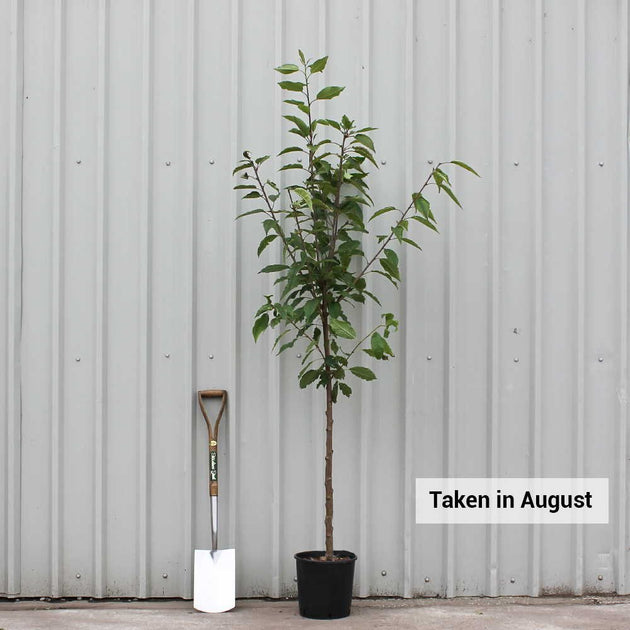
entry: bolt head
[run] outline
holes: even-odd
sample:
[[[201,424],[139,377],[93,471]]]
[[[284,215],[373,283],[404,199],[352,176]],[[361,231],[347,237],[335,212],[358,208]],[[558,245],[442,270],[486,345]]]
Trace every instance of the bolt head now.
[[[386,165],[387,163],[387,161],[385,160],[381,160],[381,165]]]
[[[76,164],[79,165],[83,162],[80,160],[76,160]]]
[[[302,356],[301,352],[300,354],[299,352],[296,356],[297,358],[301,358]]]
[[[604,162],[602,161],[601,161],[598,163],[599,167],[603,167],[604,166]]]
[[[599,357],[598,358],[598,362],[602,363],[604,362],[604,358],[605,357],[601,356]]]
[[[381,572],[381,576],[383,576],[383,577],[387,575],[387,571],[386,570],[382,570]]]
[[[424,582],[427,583],[431,582],[430,581],[430,579],[428,576],[424,578]]]
[[[603,575],[598,575],[597,578],[600,581],[604,580],[603,579]]]
[[[511,579],[510,577],[510,583],[512,583],[512,584],[516,582],[516,579],[512,577]]]
[[[208,355],[208,357],[210,360],[214,359],[214,355],[213,354],[209,354],[211,355]]]
[[[513,358],[514,363],[519,363],[520,360],[519,357],[514,357],[514,360]]]
[[[298,163],[301,163],[302,161],[302,157],[298,157],[297,160]]]
[[[166,161],[165,164],[167,166],[171,166],[171,161]]]
[[[210,165],[214,165],[215,164],[215,160],[214,159],[210,159],[209,162]]]
[[[433,160],[432,159],[428,159],[430,160],[427,160],[428,164],[433,164]]]
[[[429,361],[433,360],[432,359],[432,356],[431,355],[427,355],[426,359]]]
[[[168,578],[168,574],[167,573],[163,573],[162,576],[163,579],[167,579]]]
[[[170,358],[170,353],[165,353],[164,356],[166,358]]]
[[[518,166],[519,164],[519,162],[518,161],[514,161],[514,166]]]
[[[293,579],[294,582],[297,582],[298,580],[299,579],[295,576]]]
[[[78,573],[75,575],[76,579],[80,579],[81,578],[81,574],[79,573]]]
[[[78,362],[82,361],[81,360],[81,358],[82,357],[79,356],[75,357],[75,361]]]

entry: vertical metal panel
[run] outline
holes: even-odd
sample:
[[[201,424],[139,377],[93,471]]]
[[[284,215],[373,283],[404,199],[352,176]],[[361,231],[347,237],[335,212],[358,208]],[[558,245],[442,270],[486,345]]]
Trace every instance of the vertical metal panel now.
[[[322,115],[347,114],[380,128],[375,137],[381,166],[372,183],[376,203],[402,203],[436,162],[461,157],[481,171],[482,180],[457,176],[463,212],[433,198],[442,235],[418,233],[424,251],[404,253],[405,284],[399,294],[379,283],[388,309],[402,315],[395,360],[381,370],[377,384],[353,384],[355,396],[337,407],[335,420],[336,546],[359,551],[357,595],[489,595],[628,591],[628,165],[628,2],[453,0],[447,3],[371,0],[344,2],[117,0],[1,0],[0,75],[9,88],[0,100],[0,192],[2,272],[0,398],[5,420],[0,435],[0,594],[16,595],[191,596],[192,548],[208,545],[207,435],[193,397],[196,388],[226,387],[230,404],[220,434],[220,546],[236,545],[239,595],[295,595],[293,552],[323,546],[323,397],[296,389],[299,347],[277,359],[269,354],[271,340],[253,345],[250,317],[273,284],[256,274],[259,225],[233,220],[244,205],[232,190],[231,170],[243,149],[275,153],[288,138],[279,116],[285,111],[272,68],[302,49],[310,56],[332,55],[325,81],[348,86],[341,99],[323,104]],[[412,479],[440,475],[608,476],[611,480],[611,521],[609,527],[415,526]],[[379,316],[371,306],[356,314],[356,325],[367,332]],[[271,247],[263,257],[271,263],[279,251]]]
[[[21,390],[21,341],[22,329],[21,314],[22,250],[22,117],[24,45],[24,17],[22,4],[16,0],[3,2],[2,43],[0,62],[0,71],[8,88],[1,102],[0,132],[5,149],[0,157],[1,168],[0,188],[2,232],[3,272],[0,282],[4,294],[0,323],[3,360],[0,382],[0,402],[7,424],[0,432],[0,451],[3,460],[2,469],[3,481],[1,485],[4,499],[0,512],[0,593],[11,595],[19,592],[21,579],[21,559],[19,551],[21,546]]]

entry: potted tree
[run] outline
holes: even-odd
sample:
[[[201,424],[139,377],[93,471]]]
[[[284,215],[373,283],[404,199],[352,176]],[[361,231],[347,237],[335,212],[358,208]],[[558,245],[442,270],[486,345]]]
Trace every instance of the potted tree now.
[[[455,165],[477,175],[471,167],[460,161],[443,162],[432,168],[406,208],[387,206],[365,213],[373,204],[368,192],[368,166],[377,167],[371,127],[361,127],[344,114],[339,120],[316,117],[317,103],[337,97],[345,88],[331,85],[315,91],[312,79],[326,67],[328,57],[311,61],[299,50],[299,64],[284,64],[274,70],[291,78],[277,84],[290,95],[284,102],[296,110],[284,116],[299,141],[278,154],[302,157],[278,169],[299,174],[293,182],[281,187],[262,173],[269,156],[255,157],[247,150],[234,170],[245,180],[234,188],[245,191],[243,199],[256,201],[256,207],[238,216],[259,215],[264,233],[258,248],[258,256],[275,240],[280,243],[281,259],[262,268],[259,273],[274,274],[277,295],[268,295],[254,317],[253,334],[255,341],[268,327],[277,331],[274,347],[279,355],[299,342],[306,343],[298,377],[300,387],[322,387],[325,412],[325,550],[296,553],[300,615],[313,618],[340,618],[350,614],[355,553],[333,549],[333,410],[341,395],[351,397],[350,375],[369,382],[377,378],[372,369],[356,362],[360,350],[376,361],[385,361],[394,356],[387,337],[399,326],[394,314],[385,312],[376,328],[359,336],[347,316],[348,307],[364,304],[368,299],[382,305],[367,279],[378,273],[397,287],[401,281],[398,250],[406,245],[421,249],[409,234],[414,222],[437,232],[436,220],[424,192],[432,185],[459,206],[444,165]],[[375,231],[373,219],[386,214],[394,218],[386,229]],[[375,253],[367,258],[362,244],[371,237],[375,243]]]

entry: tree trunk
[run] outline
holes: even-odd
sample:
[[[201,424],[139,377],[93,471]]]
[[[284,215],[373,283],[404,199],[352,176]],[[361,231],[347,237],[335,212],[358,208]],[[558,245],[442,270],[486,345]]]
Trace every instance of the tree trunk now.
[[[333,496],[332,473],[333,441],[332,442],[333,422],[332,384],[330,380],[326,386],[326,446],[325,469],[325,494],[326,498],[325,507],[325,530],[326,560],[332,561],[333,557]]]
[[[327,561],[333,561],[333,496],[332,473],[333,443],[333,410],[332,387],[332,377],[329,366],[326,370],[328,376],[328,380],[326,386],[326,444],[325,467],[325,556]],[[324,351],[325,357],[330,357],[330,344],[328,314],[326,299],[326,286],[321,286],[323,299],[322,310],[322,329],[324,341]]]

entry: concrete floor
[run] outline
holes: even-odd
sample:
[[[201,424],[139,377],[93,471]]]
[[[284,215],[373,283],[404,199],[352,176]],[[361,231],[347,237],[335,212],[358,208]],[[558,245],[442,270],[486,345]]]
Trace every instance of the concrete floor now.
[[[85,601],[49,602],[32,601],[14,602],[0,602],[0,630],[132,630],[136,629],[169,630],[204,628],[250,628],[260,630],[286,628],[334,628],[344,629],[375,628],[403,630],[454,629],[479,630],[630,630],[630,596],[578,598],[459,598],[450,600],[432,599],[407,600],[395,599],[354,600],[351,617],[334,621],[314,621],[299,617],[296,601],[238,600],[235,611],[214,615],[195,612],[190,601],[145,601],[131,602],[109,601],[90,603]]]

